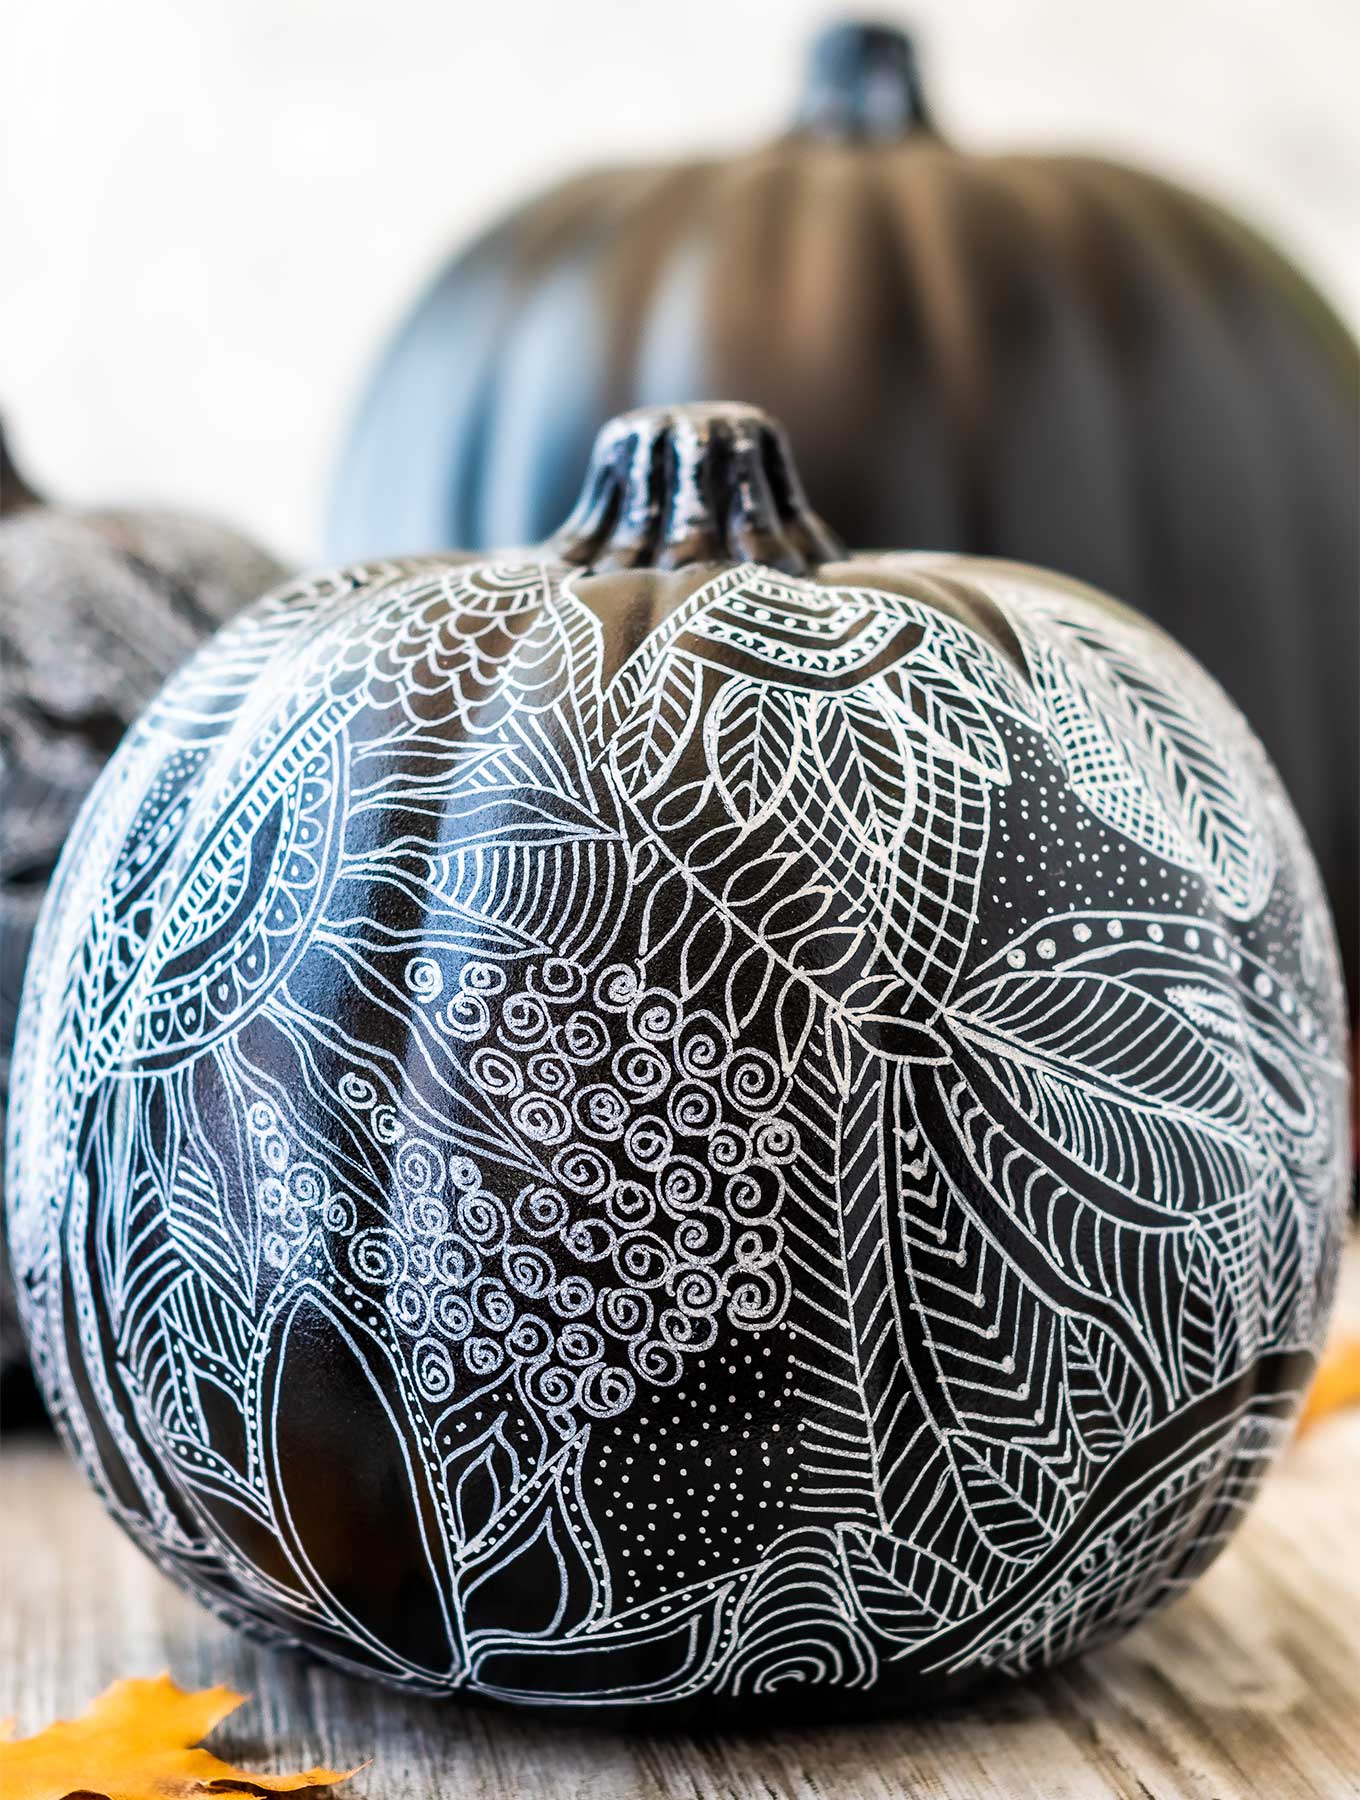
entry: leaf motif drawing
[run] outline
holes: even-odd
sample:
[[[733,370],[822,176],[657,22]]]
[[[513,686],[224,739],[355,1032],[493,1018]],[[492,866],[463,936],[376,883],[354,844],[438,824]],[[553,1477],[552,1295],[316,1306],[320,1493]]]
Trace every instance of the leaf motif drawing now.
[[[804,744],[805,697],[777,685],[737,676],[727,681],[707,714],[703,735],[708,764],[721,799],[734,820],[751,830],[773,815],[790,788]]]
[[[952,1441],[964,1500],[981,1535],[998,1554],[1010,1560],[1031,1561],[1069,1525],[1073,1509],[1072,1496],[1041,1458],[1018,1445],[998,1443],[983,1436],[957,1436]]]
[[[1093,1321],[1070,1316],[1064,1320],[1062,1340],[1066,1395],[1073,1421],[1087,1453],[1097,1462],[1105,1462],[1142,1432],[1150,1417],[1150,1396],[1145,1382],[1115,1338]]]
[[[638,956],[644,960],[655,957],[684,925],[691,902],[691,886],[682,870],[672,869],[664,874],[650,889],[643,905],[639,931]]]
[[[600,1544],[581,1494],[581,1463],[588,1434],[580,1432],[503,1494],[478,1535],[462,1546],[459,1590],[463,1628],[470,1640],[485,1634],[495,1641],[505,1642],[504,1619],[517,1616],[523,1635],[542,1638],[591,1626],[598,1620],[605,1598]]]
[[[1245,1038],[1269,1132],[1283,1148],[1289,1161],[1306,1165],[1315,1158],[1323,1096],[1336,1077],[1299,1038],[1293,1024],[1278,1014],[1274,1020],[1245,1020]]]
[[[938,1431],[1006,1443],[1032,1452],[1060,1484],[1085,1476],[1085,1450],[1067,1406],[1062,1361],[1062,1319],[1016,1259],[980,1225],[946,1179],[929,1181],[931,1154],[923,1145],[920,1157],[904,1144],[900,1168],[912,1180],[900,1222],[907,1252],[913,1314],[928,1346],[933,1375],[929,1403]]]
[[[829,914],[834,915],[836,892],[829,884],[822,882],[808,882],[798,887],[787,886],[785,891],[777,896],[761,923],[759,935],[783,954],[789,954],[792,947],[807,940],[819,928],[837,929],[821,925]]]
[[[957,674],[922,652],[882,676],[882,688],[899,703],[913,730],[930,737],[944,753],[968,766],[984,779],[1003,784],[1009,781],[1009,764],[999,731],[974,694],[964,687]]]
[[[865,1047],[882,1059],[933,1062],[948,1060],[948,1047],[922,1011],[920,990],[893,974],[875,974],[851,983],[840,998],[840,1010],[845,1023]]]
[[[915,1644],[954,1619],[975,1609],[982,1600],[977,1584],[939,1557],[906,1540],[861,1526],[841,1528],[847,1562],[853,1576],[858,1605],[873,1626],[886,1636],[903,1645]]]
[[[380,773],[352,788],[348,819],[355,820],[367,813],[390,809],[395,817],[406,815],[442,821],[445,806],[451,798],[477,786],[491,786],[513,782],[518,761],[504,745],[496,743],[462,744],[447,750],[441,741],[437,751],[419,752],[407,746],[399,757],[390,753],[381,760]]]
[[[733,909],[753,906],[763,899],[772,905],[797,877],[800,858],[795,851],[784,851],[740,863],[727,880],[722,893],[724,904]]]
[[[789,959],[793,967],[815,980],[825,982],[834,976],[854,980],[854,969],[864,966],[866,953],[873,947],[859,924],[843,925],[835,924],[805,933],[790,948]]]
[[[1087,969],[1012,972],[992,977],[960,1001],[950,1020],[971,1064],[975,1060],[988,1081],[1053,1149],[1138,1203],[1185,1212],[1249,1190],[1260,1166],[1249,1101],[1230,1062],[1215,1052],[1203,1032],[1159,998],[1124,979]]]
[[[616,737],[623,724],[645,704],[643,696],[654,688],[658,668],[688,654],[678,648],[681,639],[701,622],[704,614],[720,606],[728,594],[741,587],[749,571],[741,566],[728,569],[711,579],[699,581],[645,637],[610,680],[602,696],[601,726],[606,740]]]
[[[689,931],[681,952],[679,977],[681,996],[687,999],[703,987],[725,960],[732,943],[732,927],[724,915],[717,911],[700,910]]]
[[[1264,1341],[1271,1347],[1291,1346],[1296,1340],[1295,1322],[1300,1312],[1306,1315],[1304,1253],[1307,1232],[1295,1187],[1283,1167],[1271,1171],[1262,1200],[1261,1241],[1259,1252],[1261,1322]]]
[[[1025,670],[978,633],[966,629],[940,612],[933,612],[928,646],[929,656],[972,693],[980,696],[991,710],[1037,729],[1040,725],[1040,711]]]
[[[515,1493],[521,1481],[519,1460],[505,1432],[503,1415],[492,1424],[459,1460],[456,1482],[452,1480],[452,1469],[446,1479],[452,1488],[453,1509],[461,1540],[466,1544],[474,1543],[492,1520],[500,1514],[508,1497]]]
[[[729,1029],[735,1034],[742,1032],[757,1013],[772,982],[774,966],[760,942],[753,942],[727,967],[724,988],[726,1017]]]
[[[336,883],[342,898],[355,888],[391,889],[408,897],[441,923],[459,919],[469,922],[474,935],[485,930],[488,949],[494,942],[503,953],[545,941],[539,933],[588,913],[593,901],[590,878],[599,879],[612,865],[617,842],[607,830],[588,832],[562,826],[559,835],[482,840],[436,856],[417,846],[406,846],[385,859],[357,860],[344,868],[345,883]],[[553,881],[565,889],[558,920],[535,918],[529,900]],[[350,935],[363,942],[364,920],[358,918],[316,928],[314,942]]]
[[[609,1610],[537,1644],[524,1635],[490,1632],[470,1645],[469,1672],[478,1691],[522,1704],[526,1698],[526,1674],[533,1685],[528,1694],[550,1694],[569,1705],[599,1709],[602,1683],[632,1700],[687,1699],[712,1684],[732,1643],[731,1615],[742,1586],[736,1578],[681,1590],[663,1609],[644,1602],[619,1611]],[[635,1685],[639,1664],[647,1670],[651,1680],[645,1688]]]
[[[828,1063],[836,1089],[843,1099],[849,1094],[851,1079],[851,1049],[849,1035],[845,1027],[834,1014],[827,1012],[824,1017],[824,1037]]]
[[[547,609],[554,630],[559,633],[565,649],[567,677],[561,684],[561,706],[575,708],[586,743],[598,746],[603,734],[601,713],[602,698],[603,628],[598,617],[576,594],[573,580],[569,577],[561,583],[555,606]]]
[[[713,783],[710,777],[700,779],[677,783],[669,782],[655,804],[654,818],[658,827],[665,832],[684,832],[701,816],[711,794]]]
[[[867,1056],[853,1056],[847,1032],[833,1017],[825,1016],[823,1042],[808,1044],[806,1058],[833,1086],[842,1101],[834,1137],[818,1146],[838,1195],[834,1209],[804,1205],[801,1183],[790,1190],[803,1269],[816,1299],[805,1321],[792,1326],[804,1355],[815,1350],[816,1401],[808,1420],[806,1441],[842,1519],[872,1520],[885,1531],[915,1536],[924,1495],[939,1493],[950,1477],[945,1463],[931,1473],[920,1383],[932,1384],[931,1349],[901,1223],[905,1206],[931,1207],[936,1196],[918,1191],[920,1136],[900,1115],[909,1091],[900,1071]]]
[[[1193,1393],[1217,1387],[1234,1371],[1239,1359],[1240,1335],[1230,1282],[1208,1239],[1197,1234],[1186,1270],[1179,1322],[1179,1350],[1184,1388]]]
[[[664,786],[684,754],[703,712],[703,678],[701,666],[684,652],[675,651],[665,659],[655,679],[645,687],[613,738],[611,752],[622,785],[636,799],[644,798]]]
[[[775,1035],[780,1065],[786,1071],[793,1071],[799,1066],[803,1051],[808,1042],[817,1019],[817,1007],[812,993],[807,984],[797,977],[789,976],[780,989],[774,1004]]]
[[[1263,908],[1275,877],[1275,851],[1254,807],[1244,757],[1225,756],[1205,720],[1224,716],[1216,693],[1197,669],[1169,643],[1160,644],[1154,679],[1147,635],[1075,596],[1038,599],[1030,589],[1012,589],[1011,613],[1024,642],[1050,730],[1075,793],[1101,820],[1152,854],[1201,875],[1228,916],[1248,920]]]
[[[916,806],[915,761],[900,718],[881,689],[872,682],[850,694],[821,696],[816,703],[811,729],[813,757],[825,783],[825,794],[848,826],[849,853],[865,852],[884,864],[899,852]]]

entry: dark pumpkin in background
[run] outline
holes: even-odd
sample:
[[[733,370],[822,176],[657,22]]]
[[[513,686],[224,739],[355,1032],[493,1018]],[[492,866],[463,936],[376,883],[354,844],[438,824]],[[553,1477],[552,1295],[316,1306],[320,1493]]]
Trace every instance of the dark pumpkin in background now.
[[[284,568],[258,547],[212,521],[161,510],[78,508],[46,504],[21,475],[0,432],[0,1197],[3,1193],[4,1122],[15,1021],[29,945],[46,887],[78,808],[126,729],[170,673],[224,620],[283,576]],[[0,1227],[0,1377],[7,1425],[29,1412],[26,1356],[9,1286],[3,1231]]]
[[[1218,687],[1160,630],[1064,576],[976,557],[848,553],[806,504],[778,426],[745,406],[642,410],[607,427],[568,525],[536,550],[365,562],[281,588],[220,633],[135,724],[72,832],[35,939],[16,1048],[9,1210],[17,1278],[46,1399],[113,1515],[165,1569],[231,1621],[405,1688],[615,1714],[900,1708],[1047,1665],[1125,1628],[1188,1584],[1222,1547],[1290,1429],[1327,1316],[1346,1197],[1344,1010],[1332,935],[1312,859],[1262,750]]]
[[[1357,366],[1354,342],[1317,294],[1267,243],[1212,203],[1152,175],[1087,156],[973,154],[941,135],[922,96],[910,43],[898,30],[857,24],[833,29],[815,46],[802,106],[789,134],[737,156],[587,173],[531,201],[454,259],[406,319],[374,375],[340,471],[329,526],[337,556],[538,541],[564,515],[595,429],[621,407],[726,393],[769,407],[786,423],[813,501],[858,546],[913,544],[1018,558],[1062,570],[1117,594],[1171,630],[1226,686],[1272,753],[1301,816],[1329,886],[1354,1005],[1357,968]]]

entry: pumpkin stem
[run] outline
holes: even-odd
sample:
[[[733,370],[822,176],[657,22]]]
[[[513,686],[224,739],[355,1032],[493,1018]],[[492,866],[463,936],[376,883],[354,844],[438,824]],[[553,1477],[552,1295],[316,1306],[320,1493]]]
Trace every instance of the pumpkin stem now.
[[[798,134],[854,142],[892,142],[917,132],[933,134],[936,127],[925,99],[915,47],[910,37],[898,27],[870,22],[847,22],[830,26],[814,40],[795,128]]]
[[[571,517],[545,548],[555,559],[599,571],[639,568],[675,569],[695,564],[757,562],[792,575],[843,556],[843,547],[807,504],[783,428],[757,407],[729,402],[705,402],[691,405],[637,409],[609,421],[597,435],[582,491]]]
[[[0,517],[8,517],[28,508],[44,504],[41,496],[32,489],[18,470],[12,458],[2,421],[0,421]]]

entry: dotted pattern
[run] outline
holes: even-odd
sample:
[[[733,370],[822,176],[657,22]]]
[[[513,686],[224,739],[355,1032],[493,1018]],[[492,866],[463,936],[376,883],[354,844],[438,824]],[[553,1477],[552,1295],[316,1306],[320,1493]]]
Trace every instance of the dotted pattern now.
[[[430,561],[349,569],[264,603],[169,688],[115,762],[84,819],[38,946],[19,1059],[13,1216],[27,1310],[49,1399],[109,1506],[174,1575],[245,1627],[407,1687],[572,1706],[739,1707],[797,1688],[891,1699],[1041,1666],[1129,1624],[1192,1576],[1226,1539],[1283,1433],[1324,1316],[1346,1186],[1339,980],[1314,875],[1269,769],[1223,701],[1166,642],[1094,596],[968,563],[865,563],[844,586],[731,568],[702,583],[642,574],[636,625],[579,571]],[[111,1445],[133,1475],[135,1498],[105,1465]]]

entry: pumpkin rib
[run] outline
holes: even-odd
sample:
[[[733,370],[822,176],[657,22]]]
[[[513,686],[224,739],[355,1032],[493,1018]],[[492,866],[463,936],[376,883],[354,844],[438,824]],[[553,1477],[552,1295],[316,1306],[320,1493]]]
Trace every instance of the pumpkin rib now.
[[[777,157],[790,172],[789,188],[777,193],[783,216],[779,229],[783,252],[782,278],[774,283],[769,325],[753,343],[749,329],[739,328],[727,297],[715,290],[709,309],[719,323],[715,333],[715,370],[726,381],[740,380],[749,369],[749,399],[764,405],[784,384],[781,373],[790,355],[796,355],[801,373],[792,410],[801,429],[825,420],[817,450],[803,462],[815,506],[833,513],[843,499],[847,447],[834,408],[856,409],[866,402],[863,393],[847,385],[842,347],[847,335],[855,336],[872,329],[864,314],[864,295],[855,285],[853,220],[865,210],[865,199],[854,194],[853,168],[834,147],[811,140]]]
[[[1088,161],[1069,164],[1064,175],[1087,199],[1097,243],[1092,268],[1109,317],[1117,356],[1121,336],[1136,337],[1143,347],[1144,364],[1130,370],[1125,390],[1132,423],[1126,436],[1139,452],[1133,470],[1137,531],[1153,565],[1166,570],[1168,583],[1184,593],[1191,573],[1184,564],[1184,543],[1193,537],[1193,520],[1180,518],[1169,501],[1199,469],[1215,468],[1222,446],[1215,442],[1208,460],[1192,442],[1188,418],[1176,432],[1157,429],[1156,409],[1176,407],[1182,383],[1193,382],[1203,395],[1192,427],[1204,437],[1233,398],[1229,381],[1215,394],[1215,372],[1231,373],[1222,343],[1213,356],[1216,332],[1209,301],[1193,268],[1159,228],[1155,205],[1141,179],[1112,181],[1117,171]],[[1216,475],[1224,504],[1229,500],[1228,484]]]
[[[1025,386],[1012,397],[1009,417],[996,423],[999,442],[1017,441],[1009,462],[996,471],[994,554],[1004,545],[1014,558],[1048,566],[1068,560],[1086,566],[1095,585],[1108,585],[1122,568],[1135,586],[1146,579],[1142,546],[1131,503],[1133,476],[1127,413],[1128,393],[1111,350],[1109,316],[1092,281],[1091,223],[1085,199],[1042,158],[1003,157],[991,163],[993,179],[1010,198],[1047,255],[1033,260],[1041,267],[1052,261],[1053,273],[1045,288],[1045,328],[1059,337],[1066,351],[1039,364],[1033,345],[1016,374]],[[1061,516],[1043,503],[1057,465],[1068,479]]]
[[[510,258],[508,291],[489,328],[478,355],[471,345],[458,347],[470,367],[481,367],[478,402],[470,411],[453,486],[455,516],[467,520],[467,533],[480,540],[495,527],[494,446],[506,438],[507,386],[524,338],[527,313],[537,299],[536,288],[560,282],[574,264],[583,271],[599,243],[607,239],[611,219],[618,206],[618,177],[606,170],[578,186],[574,183],[539,205],[526,221],[526,241],[515,245]],[[528,376],[533,389],[552,374],[555,363],[551,354],[540,359]],[[569,354],[558,356],[555,364],[564,374],[575,357],[584,357],[589,345],[571,344]],[[530,405],[535,409],[545,403],[543,393],[535,391]],[[521,534],[510,532],[511,542]]]
[[[734,402],[639,409],[602,427],[579,504],[555,538],[527,550],[367,564],[279,589],[211,644],[138,724],[62,859],[27,983],[12,1119],[14,1247],[43,1380],[90,1476],[143,1548],[229,1619],[415,1692],[716,1717],[766,1704],[796,1668],[800,1708],[915,1705],[1056,1662],[1136,1620],[1219,1548],[1286,1435],[1321,1334],[1347,1189],[1343,1017],[1323,905],[1289,810],[1229,701],[1159,629],[1071,578],[976,556],[856,555],[814,513],[775,421]],[[1025,229],[1024,210],[967,174],[942,226],[959,261],[971,232]],[[980,303],[1048,329],[1049,286],[1003,270]],[[983,400],[1005,395],[1007,370],[987,368]],[[753,198],[725,187],[732,221]]]
[[[901,282],[864,283],[860,277],[860,247],[874,243],[885,259],[894,254],[898,233],[882,186],[857,174],[854,158],[832,146],[806,152],[804,184],[808,189],[806,210],[795,228],[797,268],[795,279],[802,317],[789,321],[786,355],[796,356],[803,371],[795,416],[800,435],[814,442],[812,453],[803,459],[816,504],[829,514],[842,514],[866,498],[890,469],[863,466],[856,453],[855,419],[872,420],[879,429],[892,410],[894,378],[903,360],[921,355],[928,335],[919,318],[903,317]],[[785,386],[780,364],[768,358],[758,397],[768,402]],[[853,346],[874,344],[873,371],[856,357]],[[742,348],[734,342],[728,354],[735,362]],[[907,502],[914,509],[919,503],[914,493]]]
[[[1209,663],[1221,628],[1222,590],[1231,588],[1241,670],[1236,697],[1254,728],[1271,746],[1311,838],[1320,843],[1355,845],[1354,779],[1336,780],[1336,768],[1355,769],[1355,708],[1338,700],[1330,712],[1341,734],[1289,731],[1286,720],[1308,717],[1318,705],[1319,673],[1324,690],[1345,685],[1338,671],[1353,667],[1355,658],[1337,657],[1320,672],[1313,633],[1302,625],[1322,588],[1319,571],[1309,580],[1310,546],[1317,542],[1298,522],[1299,493],[1314,491],[1298,451],[1303,435],[1298,429],[1283,430],[1282,408],[1292,412],[1295,392],[1287,376],[1277,384],[1264,346],[1250,344],[1243,299],[1206,257],[1207,217],[1192,231],[1184,210],[1199,204],[1172,186],[1114,169],[1111,183],[1167,222],[1158,237],[1185,270],[1217,356],[1201,358],[1196,377],[1206,384],[1213,368],[1220,372],[1217,400],[1206,397],[1206,410],[1218,425],[1219,455],[1242,469],[1254,464],[1254,480],[1224,477],[1223,504],[1235,507],[1233,575],[1220,574],[1217,584],[1179,582],[1179,592],[1197,597],[1196,612],[1182,611],[1167,624],[1196,656]],[[1343,932],[1343,962],[1355,1002],[1354,932]],[[1331,483],[1336,462],[1347,460],[1347,449],[1336,443],[1317,478]],[[1332,878],[1337,917],[1346,920],[1344,894],[1335,890],[1349,859],[1342,855]],[[1355,608],[1347,622],[1333,618],[1328,629],[1356,641]],[[1284,468],[1272,467],[1274,446],[1286,438],[1294,451]],[[1329,552],[1312,551],[1337,566],[1340,547]],[[1266,342],[1277,346],[1289,340],[1272,330]],[[1342,509],[1338,503],[1323,510],[1336,519]]]
[[[366,417],[340,481],[345,519],[332,539],[345,554],[372,550],[371,529],[418,548],[456,538],[476,545],[541,538],[569,507],[568,473],[609,411],[639,402],[747,397],[787,420],[811,495],[850,541],[874,548],[909,541],[1050,565],[1120,594],[1186,639],[1243,707],[1281,769],[1314,842],[1341,929],[1353,1009],[1360,998],[1360,812],[1348,773],[1356,766],[1357,546],[1360,542],[1356,349],[1345,323],[1283,255],[1225,209],[1166,178],[1090,154],[978,154],[935,133],[910,45],[887,27],[845,28],[818,51],[801,129],[726,158],[596,174],[600,213],[551,193],[513,216],[493,249],[454,257],[436,305],[418,304],[406,329],[408,359],[385,362],[371,390],[393,389]],[[558,233],[554,256],[528,254],[546,231]],[[454,304],[461,284],[469,288],[474,330]]]
[[[5,767],[0,790],[0,1144],[1,1157],[20,988],[44,896],[60,860],[63,842],[125,731],[173,669],[188,660],[217,627],[284,577],[285,569],[268,554],[213,520],[167,512],[53,506],[20,480],[12,484],[5,454],[6,501],[21,500],[0,519],[0,664],[6,680],[1,722]],[[8,1417],[30,1411],[26,1352],[10,1280],[4,1230],[0,1226],[0,1371]]]
[[[1232,258],[1246,226],[1178,189],[1167,187],[1165,197],[1193,251],[1203,262],[1229,333],[1239,349],[1243,379],[1262,414],[1261,441],[1290,443],[1293,451],[1283,472],[1282,503],[1289,543],[1287,566],[1272,572],[1272,609],[1286,629],[1249,664],[1264,677],[1258,693],[1243,697],[1244,708],[1270,743],[1312,841],[1343,846],[1336,869],[1352,871],[1348,886],[1337,891],[1341,874],[1333,873],[1333,907],[1342,921],[1360,916],[1356,871],[1360,868],[1360,716],[1354,704],[1354,671],[1360,663],[1360,605],[1330,617],[1320,613],[1318,597],[1328,593],[1328,571],[1350,566],[1349,592],[1360,593],[1360,531],[1344,529],[1347,498],[1360,492],[1360,356],[1334,316],[1335,341],[1327,344],[1299,329],[1299,319],[1274,292],[1232,283]],[[1316,375],[1309,362],[1337,353],[1345,359],[1346,376],[1329,411],[1301,401]],[[1272,717],[1302,716],[1311,707],[1333,722],[1331,732],[1290,733]],[[1344,959],[1353,1005],[1360,996],[1351,933],[1342,933]],[[1275,671],[1293,666],[1294,705],[1283,702]],[[1335,638],[1335,654],[1322,660],[1315,653],[1319,630]],[[1327,304],[1298,277],[1324,313]]]
[[[707,367],[713,370],[720,398],[749,399],[747,394],[728,391],[734,375],[729,346],[749,344],[751,328],[765,317],[764,306],[774,279],[773,253],[780,236],[784,193],[793,172],[789,160],[755,152],[718,169],[710,185],[705,216],[706,255],[702,261],[699,335]],[[751,362],[740,370],[741,379],[758,378],[764,349],[754,344]]]
[[[392,342],[379,381],[371,386],[356,411],[352,434],[353,452],[341,466],[331,504],[329,534],[336,557],[355,551],[356,517],[374,495],[380,496],[387,522],[380,544],[368,539],[366,554],[389,554],[404,546],[414,549],[436,549],[444,534],[431,524],[459,493],[484,400],[485,366],[480,358],[460,354],[463,346],[479,345],[491,330],[512,278],[505,252],[523,221],[519,214],[488,232],[470,247],[453,284],[447,271],[430,283],[414,314],[411,329]],[[414,464],[397,472],[384,452],[384,440],[392,418],[404,417]],[[432,379],[454,398],[446,414],[420,410],[419,397]]]
[[[924,181],[912,184],[902,178],[901,158],[931,159],[938,173],[938,186],[958,188],[966,178],[956,153],[940,143],[915,141],[880,158],[876,183],[893,226],[891,275],[902,310],[912,325],[908,350],[895,372],[899,386],[895,399],[901,423],[890,427],[901,437],[912,474],[912,491],[905,503],[894,498],[895,475],[890,458],[874,471],[869,510],[880,520],[904,503],[913,522],[912,537],[934,548],[954,549],[970,541],[970,518],[976,507],[975,482],[976,446],[983,408],[985,373],[973,368],[969,352],[975,335],[970,319],[974,303],[963,292],[961,251],[957,239],[957,207],[945,193],[935,199]],[[947,445],[950,455],[933,455],[935,444]]]
[[[618,213],[615,231],[601,259],[598,281],[605,327],[606,372],[592,407],[601,416],[579,419],[574,438],[574,458],[576,464],[605,416],[646,402],[651,396],[639,390],[638,375],[648,342],[655,335],[657,310],[666,306],[677,262],[691,257],[720,175],[720,164],[711,160],[661,168],[654,177],[634,181]],[[535,534],[551,531],[570,505],[549,506],[545,501],[531,520]],[[571,470],[563,470],[563,490],[571,488]]]

